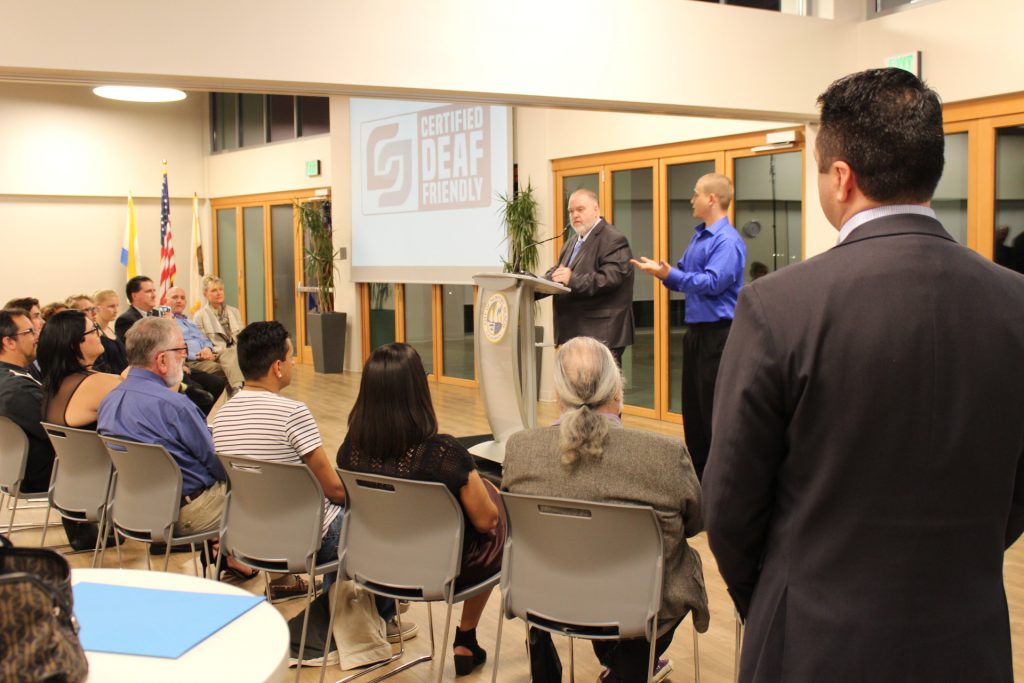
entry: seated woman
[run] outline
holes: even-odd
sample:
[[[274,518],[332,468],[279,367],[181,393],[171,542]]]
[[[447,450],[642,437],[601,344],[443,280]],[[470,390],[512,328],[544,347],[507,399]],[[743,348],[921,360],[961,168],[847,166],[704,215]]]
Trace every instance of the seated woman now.
[[[502,487],[509,492],[603,502],[648,505],[654,508],[661,524],[664,547],[664,579],[659,624],[674,624],[656,643],[655,681],[663,679],[671,669],[671,663],[659,657],[669,646],[676,625],[692,610],[695,629],[705,633],[710,621],[699,556],[685,541],[702,530],[700,486],[687,451],[681,440],[621,427],[622,377],[610,351],[597,340],[579,336],[562,345],[557,352],[553,383],[562,413],[558,424],[512,434],[506,445]],[[599,681],[646,681],[650,642],[643,639],[591,642],[598,658],[606,668]],[[548,633],[535,630],[530,634],[533,681],[540,683],[561,679],[559,664]]]
[[[503,507],[496,489],[480,477],[470,453],[451,436],[440,434],[421,359],[413,347],[401,342],[377,348],[365,364],[357,398],[348,420],[349,430],[337,456],[337,465],[343,469],[395,477],[444,483],[461,503],[467,521],[462,566],[456,585],[456,589],[478,582],[499,571],[506,533]],[[453,647],[457,675],[466,675],[486,660],[486,653],[476,642],[476,628],[489,596],[489,590],[468,600],[464,604]]]
[[[43,421],[58,425],[90,430],[96,430],[97,413],[101,400],[122,381],[119,376],[93,370],[93,365],[104,351],[100,339],[101,329],[81,310],[65,310],[51,316],[39,337],[37,355],[43,375]],[[62,520],[70,542],[75,551],[95,548],[97,533],[96,525]]]
[[[212,428],[214,445],[218,453],[242,456],[274,462],[305,463],[312,471],[325,493],[322,543],[316,558],[318,564],[336,559],[344,499],[344,488],[325,451],[315,420],[305,404],[279,395],[291,383],[293,366],[293,348],[286,329],[278,321],[253,322],[238,334],[238,362],[246,384],[216,413]],[[271,599],[277,599],[306,594],[307,586],[302,579],[285,575],[271,582],[270,589]],[[335,575],[327,574],[324,583],[325,593]]]
[[[243,327],[240,313],[237,308],[224,303],[224,288],[222,279],[212,275],[206,275],[203,279],[203,294],[207,301],[194,315],[193,320],[213,344],[213,353],[218,356],[235,344],[236,337]]]
[[[127,355],[122,343],[116,339],[110,321],[100,317],[101,310],[109,310],[110,306],[105,309],[100,308],[93,297],[85,294],[78,294],[68,298],[66,302],[70,308],[83,311],[93,321],[101,327],[101,333],[99,339],[103,346],[104,351],[94,364],[96,369],[115,374],[121,374],[127,367]],[[114,295],[113,308],[113,315],[116,319],[117,303],[117,297],[110,289],[99,293],[104,294],[110,293]]]

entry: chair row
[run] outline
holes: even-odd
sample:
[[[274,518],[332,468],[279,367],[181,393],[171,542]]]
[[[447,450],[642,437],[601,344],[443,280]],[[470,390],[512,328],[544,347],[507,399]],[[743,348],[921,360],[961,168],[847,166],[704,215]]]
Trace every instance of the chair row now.
[[[501,583],[501,617],[522,619],[530,627],[574,638],[597,639],[645,638],[651,642],[651,665],[654,658],[654,640],[668,625],[658,623],[663,567],[661,530],[652,507],[595,503],[502,493],[510,527],[501,572],[473,586],[456,589],[465,523],[460,504],[444,485],[339,470],[347,500],[337,560],[316,566],[323,519],[323,494],[318,481],[306,465],[263,462],[242,457],[219,455],[230,480],[228,497],[219,530],[183,537],[172,535],[181,500],[181,471],[163,447],[96,436],[95,432],[45,425],[58,457],[48,495],[50,505],[64,516],[101,525],[101,542],[108,522],[123,536],[145,542],[166,542],[165,571],[171,546],[221,537],[217,566],[226,555],[262,572],[307,573],[311,577],[332,572],[377,594],[405,601],[446,602],[447,610],[440,652],[446,649],[453,605]],[[431,652],[375,678],[374,682],[435,658],[433,628],[431,622]],[[311,578],[300,644],[301,659],[315,583]],[[404,642],[395,656],[343,681],[381,669],[403,656]],[[499,620],[492,677],[496,682],[503,620]],[[700,681],[699,645],[694,631],[695,680]],[[324,678],[331,638],[327,639],[320,679]],[[437,665],[437,680],[441,680],[443,666]]]

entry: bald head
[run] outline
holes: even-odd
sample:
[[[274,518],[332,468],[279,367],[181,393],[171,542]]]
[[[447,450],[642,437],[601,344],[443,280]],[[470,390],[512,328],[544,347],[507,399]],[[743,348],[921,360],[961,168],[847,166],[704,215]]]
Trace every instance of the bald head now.
[[[183,314],[187,305],[187,298],[184,290],[180,287],[171,287],[167,293],[167,301],[172,311],[176,314]]]

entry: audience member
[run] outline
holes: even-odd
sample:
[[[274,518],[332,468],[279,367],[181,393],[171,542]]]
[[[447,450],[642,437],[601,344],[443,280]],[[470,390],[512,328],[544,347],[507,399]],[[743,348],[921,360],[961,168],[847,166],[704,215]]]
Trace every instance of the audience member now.
[[[838,79],[818,98],[822,115],[815,150],[821,206],[839,234],[835,248],[750,284],[740,292],[733,329],[722,357],[715,408],[714,442],[703,482],[708,541],[725,583],[746,626],[739,672],[740,681],[1013,681],[1011,631],[1003,579],[1004,552],[1024,531],[1024,364],[1024,278],[955,242],[929,205],[943,171],[945,140],[940,97],[910,72],[891,68],[869,70]]]
[[[118,316],[119,302],[118,294],[113,290],[106,289],[99,290],[93,294],[92,298],[97,308],[96,313],[96,319],[103,329],[105,336],[112,339],[116,338],[114,327],[114,322]]]
[[[38,344],[38,357],[44,377],[43,388],[45,393],[43,415],[45,422],[71,427],[94,430],[100,403],[107,394],[122,382],[118,375],[94,371],[94,364],[103,352],[101,328],[80,310],[65,310],[53,316],[44,329]]]
[[[51,302],[41,308],[41,319],[44,325],[56,314],[69,308],[64,302]]]
[[[234,345],[236,336],[243,326],[240,313],[237,308],[224,303],[224,289],[222,279],[212,275],[206,275],[203,280],[203,292],[207,302],[193,316],[196,323],[212,342],[214,353],[220,355],[225,349]]]
[[[26,368],[36,359],[38,333],[24,309],[11,308],[0,310],[0,414],[12,420],[27,435],[29,447],[21,491],[31,493],[46,491],[49,485],[55,456],[52,445],[40,422],[44,396],[41,384]],[[87,525],[80,525],[61,518],[69,541],[75,550],[87,550],[95,547],[96,535],[95,529],[90,530]]]
[[[139,442],[162,445],[180,467],[182,475],[182,507],[173,531],[181,536],[218,528],[226,497],[226,474],[215,453],[210,431],[200,410],[186,397],[173,390],[182,381],[186,348],[179,326],[172,321],[159,317],[145,317],[132,326],[125,335],[130,366],[127,377],[102,400],[98,414],[98,430],[102,435]],[[249,571],[229,557],[226,570],[240,579],[254,578],[259,572]]]
[[[215,352],[213,343],[196,324],[184,314],[187,304],[186,293],[181,287],[171,287],[167,293],[167,301],[174,318],[182,330],[188,350],[186,365],[192,370],[214,375],[226,382],[229,393],[234,394],[243,384],[244,378],[239,366],[235,347],[228,347],[219,353]]]
[[[317,478],[325,494],[324,505],[323,537],[316,561],[319,565],[336,559],[345,495],[343,486],[324,449],[317,424],[304,403],[281,396],[280,392],[291,383],[294,362],[292,356],[293,348],[286,329],[277,321],[252,323],[238,334],[237,348],[239,364],[245,377],[244,388],[220,408],[213,422],[213,441],[217,452],[273,462],[306,464]],[[307,585],[300,579],[286,577],[271,582],[271,599],[307,594]],[[324,592],[329,589],[334,574],[328,574],[324,581]],[[167,296],[174,307],[172,288]]]
[[[126,283],[126,294],[131,306],[115,320],[115,333],[118,340],[125,344],[125,335],[135,322],[148,316],[162,316],[167,319],[173,319],[169,310],[162,314],[157,307],[157,298],[156,289],[151,279],[145,276],[135,276]],[[199,370],[188,370],[182,381],[185,386],[185,393],[201,410],[204,415],[209,415],[217,399],[226,386],[226,380]]]
[[[749,277],[750,281],[756,280],[768,274],[769,272],[768,266],[762,262],[758,261],[752,261],[749,270]]]
[[[10,309],[20,309],[25,311],[36,333],[37,340],[42,329],[45,323],[43,319],[38,299],[31,297],[23,297],[10,300],[5,304],[5,308]],[[37,360],[32,360],[30,364],[25,368],[38,382],[42,383],[42,375]]]
[[[691,611],[696,630],[706,632],[710,621],[700,557],[685,541],[702,530],[700,486],[686,448],[680,440],[621,426],[623,392],[621,374],[608,348],[590,337],[577,337],[565,343],[557,350],[554,373],[554,386],[562,413],[557,425],[518,432],[507,441],[502,487],[510,492],[612,503],[650,505],[655,509],[661,526],[664,545],[664,579],[659,624],[674,624],[655,644],[656,660],[653,675],[656,682],[671,672],[671,662],[659,657],[668,648],[677,625]],[[646,682],[650,643],[643,638],[613,641],[599,640],[591,642],[598,659],[606,668],[599,681]],[[537,630],[530,634],[532,680],[538,683],[560,680],[560,665],[548,633]]]
[[[98,314],[99,308],[91,296],[83,294],[70,296],[67,300],[68,305],[73,309],[83,311],[98,328],[98,339],[103,348],[103,353],[93,362],[93,370],[119,375],[127,366],[127,355],[122,344],[116,340],[113,333],[108,337],[104,330],[104,326],[100,324]]]
[[[348,419],[349,430],[337,456],[337,465],[343,469],[409,479],[443,482],[460,502],[468,518],[461,570],[455,588],[474,584],[499,571],[506,533],[503,507],[496,489],[480,477],[472,456],[454,437],[438,433],[437,422],[421,360],[415,349],[407,344],[393,343],[377,348],[365,364],[356,401]],[[486,660],[486,653],[477,643],[476,628],[491,591],[487,591],[465,601],[453,645],[456,675],[466,675]]]

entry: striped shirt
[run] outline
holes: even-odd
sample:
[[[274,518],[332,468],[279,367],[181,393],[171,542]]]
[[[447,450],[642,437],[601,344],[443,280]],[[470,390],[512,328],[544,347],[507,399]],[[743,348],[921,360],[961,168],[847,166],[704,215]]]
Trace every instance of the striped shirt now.
[[[243,389],[222,406],[213,420],[213,439],[215,448],[218,453],[248,457],[258,460],[286,463],[303,463],[302,457],[322,446],[322,440],[314,418],[305,404],[267,391]],[[341,507],[324,497],[324,532],[340,513]]]

